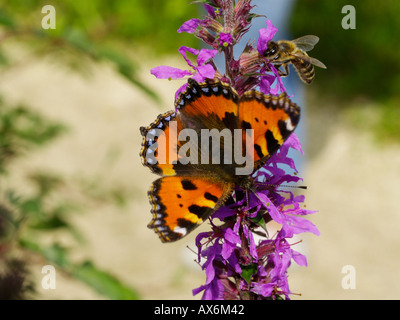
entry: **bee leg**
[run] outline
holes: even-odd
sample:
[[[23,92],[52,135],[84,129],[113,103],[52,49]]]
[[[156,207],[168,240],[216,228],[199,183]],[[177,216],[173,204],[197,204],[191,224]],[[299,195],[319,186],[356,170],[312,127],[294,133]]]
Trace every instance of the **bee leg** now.
[[[285,77],[289,75],[289,65],[287,64],[285,64],[283,65],[284,71],[281,70],[281,72],[280,76]]]
[[[275,65],[276,68],[278,72],[278,75],[282,77],[287,77],[289,74],[289,69],[288,64],[279,65],[281,64],[277,65]],[[281,69],[282,66],[284,70]]]

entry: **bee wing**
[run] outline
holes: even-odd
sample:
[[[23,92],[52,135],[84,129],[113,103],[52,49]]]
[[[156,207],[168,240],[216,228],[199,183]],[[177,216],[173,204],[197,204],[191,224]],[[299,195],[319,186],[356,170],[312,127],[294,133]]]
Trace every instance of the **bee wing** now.
[[[327,69],[326,65],[317,59],[315,58],[309,57],[311,61],[310,62],[314,65],[321,68],[326,69]]]
[[[295,43],[298,48],[305,51],[309,51],[313,49],[315,45],[319,42],[319,37],[318,37],[314,35],[308,35],[301,37],[291,41],[294,43]]]
[[[315,58],[311,57],[310,56],[296,53],[297,54],[291,54],[294,56],[302,60],[310,63],[318,67],[325,69],[328,68],[322,62]]]

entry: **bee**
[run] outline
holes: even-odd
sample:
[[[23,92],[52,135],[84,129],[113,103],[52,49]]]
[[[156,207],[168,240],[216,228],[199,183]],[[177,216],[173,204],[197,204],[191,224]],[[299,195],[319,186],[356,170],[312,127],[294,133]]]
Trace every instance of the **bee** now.
[[[289,64],[292,63],[298,73],[301,80],[309,85],[313,81],[315,73],[313,65],[326,69],[326,66],[320,61],[309,56],[306,52],[312,50],[319,40],[318,36],[312,35],[307,35],[291,41],[287,40],[280,40],[276,42],[272,41],[268,42],[267,48],[262,55],[269,60],[269,62],[274,64],[277,69],[280,76],[286,77],[289,73]]]

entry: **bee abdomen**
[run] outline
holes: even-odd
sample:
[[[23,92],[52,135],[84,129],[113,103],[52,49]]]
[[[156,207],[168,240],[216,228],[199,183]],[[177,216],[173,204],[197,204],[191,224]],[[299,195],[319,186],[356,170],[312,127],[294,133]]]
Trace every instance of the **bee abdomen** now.
[[[296,61],[293,61],[293,65],[294,65],[302,81],[308,84],[309,84],[313,81],[315,73],[314,68],[312,64],[306,61],[296,59]]]

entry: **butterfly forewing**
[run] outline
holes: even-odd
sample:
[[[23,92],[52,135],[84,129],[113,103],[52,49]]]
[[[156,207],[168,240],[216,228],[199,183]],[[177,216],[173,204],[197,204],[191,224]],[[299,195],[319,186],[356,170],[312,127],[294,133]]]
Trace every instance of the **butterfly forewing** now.
[[[254,155],[253,157],[256,169],[262,166],[279,148],[295,129],[299,121],[300,113],[299,107],[291,101],[285,93],[278,96],[266,95],[256,91],[249,91],[241,96],[239,104],[239,123],[242,129],[252,129],[254,137]]]

